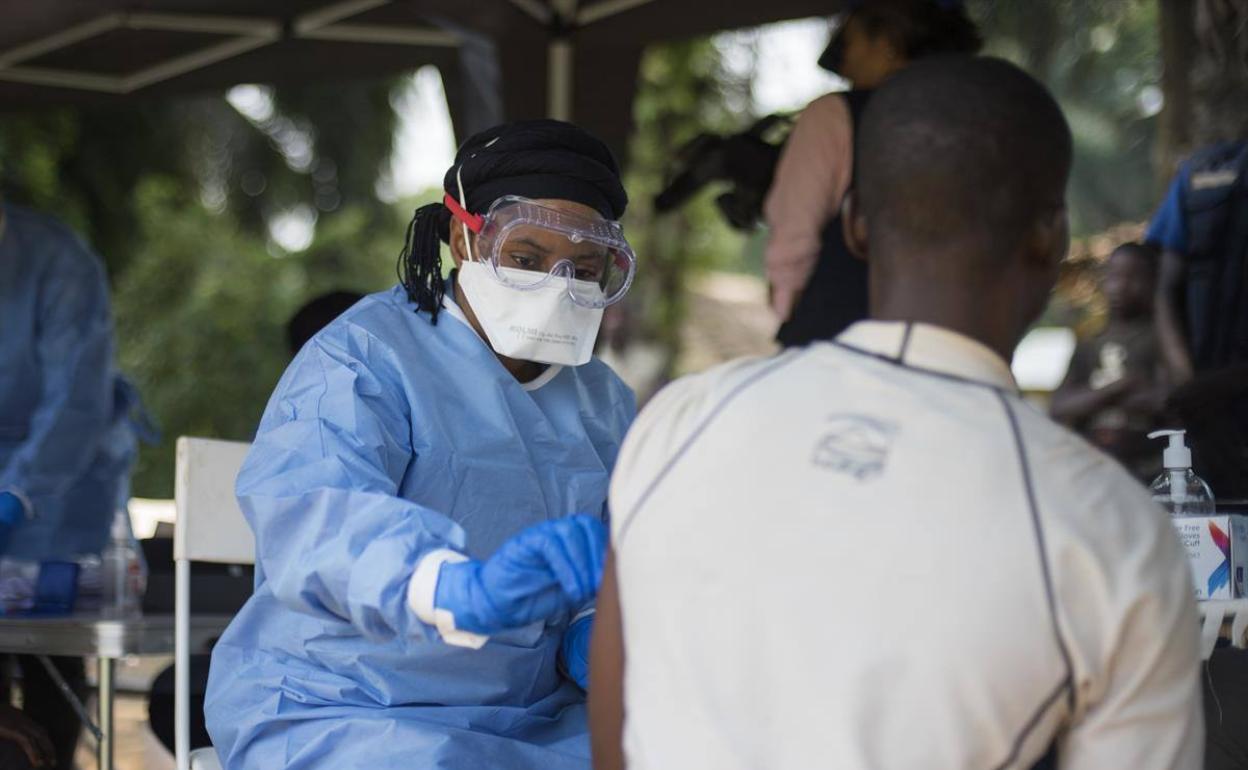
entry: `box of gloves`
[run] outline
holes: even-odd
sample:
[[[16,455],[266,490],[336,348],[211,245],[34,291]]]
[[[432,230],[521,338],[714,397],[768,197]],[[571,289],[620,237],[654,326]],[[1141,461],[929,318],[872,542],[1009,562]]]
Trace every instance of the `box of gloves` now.
[[[1208,516],[1174,517],[1172,522],[1188,555],[1195,587],[1195,598],[1199,600],[1245,598],[1245,569],[1248,565],[1248,516],[1226,514]]]

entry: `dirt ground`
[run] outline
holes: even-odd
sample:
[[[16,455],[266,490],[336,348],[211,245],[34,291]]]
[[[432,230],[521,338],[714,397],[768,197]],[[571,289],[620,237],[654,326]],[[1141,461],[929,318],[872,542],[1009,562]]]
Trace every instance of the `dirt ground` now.
[[[148,706],[146,692],[155,676],[173,661],[170,657],[139,658],[119,662],[117,675],[119,691],[115,699],[115,720],[116,746],[114,756],[114,770],[175,770],[174,758],[157,739],[148,726]],[[97,770],[95,738],[85,728],[80,737],[76,758],[77,770]],[[92,715],[97,712],[93,695],[87,705]],[[88,661],[88,678],[94,687],[92,664]]]
[[[173,770],[175,766],[173,757],[152,733],[148,726],[147,699],[142,695],[126,693],[118,696],[116,700],[115,728],[117,732],[114,770]],[[95,744],[93,736],[84,731],[78,747],[77,762],[79,770],[96,770]]]

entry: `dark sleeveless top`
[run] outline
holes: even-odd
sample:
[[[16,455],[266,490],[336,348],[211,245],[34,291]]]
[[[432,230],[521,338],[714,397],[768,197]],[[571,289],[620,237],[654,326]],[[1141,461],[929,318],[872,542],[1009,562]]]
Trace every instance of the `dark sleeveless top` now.
[[[867,317],[868,311],[867,264],[850,253],[842,235],[842,218],[839,213],[827,223],[822,235],[822,246],[816,266],[808,283],[799,298],[789,319],[782,324],[777,334],[777,341],[786,347],[802,346],[814,341],[832,339],[852,323]],[[871,92],[863,89],[845,93],[856,145],[856,129]]]

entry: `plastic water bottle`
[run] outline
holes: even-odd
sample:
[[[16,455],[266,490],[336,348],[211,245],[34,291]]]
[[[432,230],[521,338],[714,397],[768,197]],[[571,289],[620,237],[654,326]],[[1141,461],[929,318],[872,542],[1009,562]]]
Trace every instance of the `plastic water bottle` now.
[[[101,556],[102,586],[102,610],[104,615],[111,617],[124,617],[140,614],[141,600],[146,582],[146,569],[131,527],[128,511],[122,508],[117,510],[111,529],[109,541]]]
[[[103,570],[101,554],[83,554],[76,559],[79,565],[79,580],[77,601],[75,605],[75,610],[85,614],[97,614],[101,612],[103,604]]]
[[[1149,438],[1169,437],[1169,445],[1163,452],[1164,471],[1151,483],[1150,488],[1154,501],[1163,506],[1173,517],[1212,516],[1215,511],[1215,501],[1209,485],[1193,472],[1191,451],[1185,444],[1185,430],[1159,430],[1149,434]]]

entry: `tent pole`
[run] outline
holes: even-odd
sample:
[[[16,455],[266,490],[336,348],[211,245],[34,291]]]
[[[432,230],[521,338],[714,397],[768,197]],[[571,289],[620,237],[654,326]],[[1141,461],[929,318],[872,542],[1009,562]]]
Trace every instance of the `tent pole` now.
[[[656,1],[654,0],[603,0],[594,5],[581,9],[576,18],[578,25],[584,26]]]
[[[24,83],[41,86],[62,87],[106,93],[122,94],[126,93],[126,85],[122,77],[43,68],[19,67],[0,67],[0,81]]]
[[[111,13],[82,24],[67,28],[49,36],[28,42],[12,49],[0,53],[0,67],[6,67],[66,48],[77,43],[117,29],[123,26],[124,13]]]
[[[568,121],[573,120],[573,99],[574,53],[573,36],[579,0],[551,0],[553,15],[549,25],[551,40],[548,46],[548,63],[547,116],[554,119]]]
[[[396,44],[400,45],[454,47],[459,44],[459,38],[453,33],[433,28],[336,23],[300,33],[299,37],[309,39],[365,43]]]
[[[347,0],[335,3],[301,15],[294,20],[293,28],[296,36],[307,36],[307,33],[326,27],[342,20],[388,4],[390,0]]]
[[[548,117],[559,120],[572,121],[573,57],[574,50],[571,39],[565,36],[560,36],[552,40],[548,47]]]

